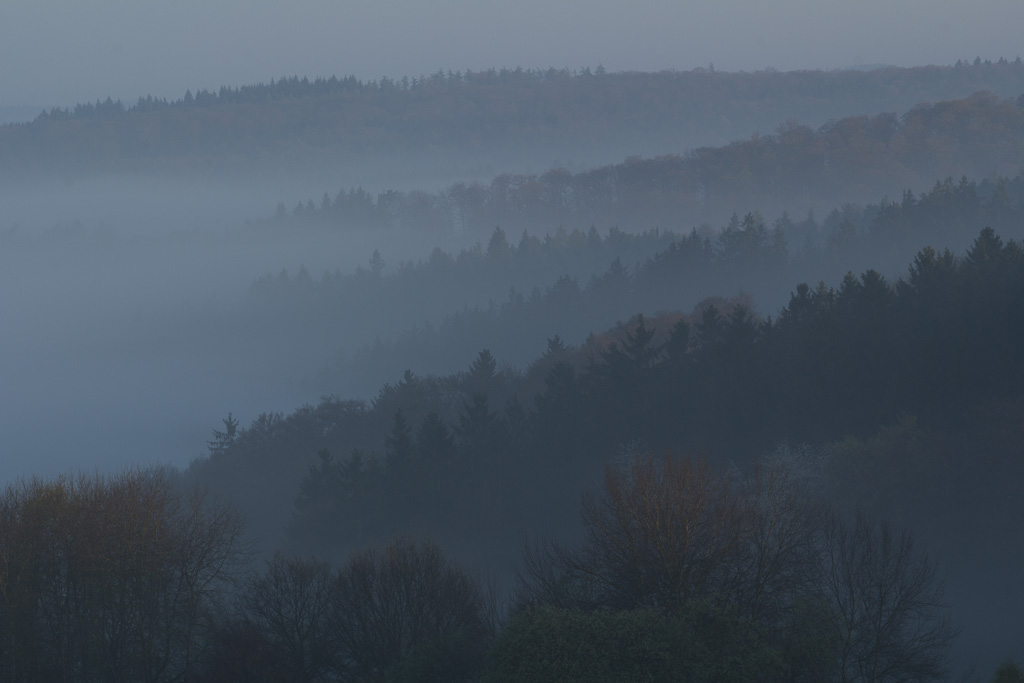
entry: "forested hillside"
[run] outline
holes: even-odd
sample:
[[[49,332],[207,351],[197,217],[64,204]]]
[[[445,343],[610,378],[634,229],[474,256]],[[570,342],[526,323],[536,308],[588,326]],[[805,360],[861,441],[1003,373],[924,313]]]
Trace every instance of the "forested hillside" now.
[[[877,683],[985,679],[1021,681],[1024,542],[1024,65],[1019,58],[937,67],[747,73],[497,69],[380,80],[291,78],[126,104],[110,100],[45,111],[29,123],[0,125],[1,466],[0,509],[0,681],[525,682],[718,681]]]
[[[959,251],[969,247],[979,225],[989,225],[1008,238],[1024,239],[1024,183],[1019,177],[976,181],[946,179],[920,195],[906,191],[898,201],[886,199],[862,206],[846,205],[817,218],[812,214],[795,221],[786,215],[768,224],[757,212],[735,217],[717,229],[692,230],[687,233],[560,230],[541,238],[524,231],[517,240],[498,227],[484,244],[452,254],[436,249],[430,258],[387,268],[383,258],[347,274],[338,271],[315,277],[306,272],[269,274],[253,283],[248,300],[250,315],[281,321],[283,328],[308,337],[341,339],[325,371],[309,374],[308,383],[320,393],[338,393],[338,387],[348,387],[353,395],[370,396],[381,383],[399,377],[406,368],[417,368],[421,374],[445,374],[462,365],[484,347],[504,362],[523,368],[554,334],[576,345],[589,334],[638,313],[688,310],[712,296],[754,295],[753,307],[766,316],[787,303],[794,280],[837,282],[848,272],[874,268],[889,277],[898,277],[923,243]]]
[[[245,428],[229,417],[210,443],[210,456],[194,463],[190,475],[247,506],[251,522],[271,538],[281,538],[292,552],[343,558],[353,551],[403,533],[434,538],[474,565],[507,568],[516,564],[522,533],[573,534],[576,505],[568,492],[595,485],[605,464],[643,453],[700,453],[717,467],[746,467],[768,452],[812,482],[813,493],[845,512],[866,508],[912,526],[948,559],[952,597],[964,594],[974,581],[1009,581],[1000,568],[1020,563],[1018,544],[998,544],[1022,523],[1014,505],[1023,473],[1017,451],[1022,402],[1018,342],[1024,332],[1024,259],[1020,246],[985,228],[964,255],[927,248],[919,252],[905,275],[892,283],[872,269],[831,284],[795,286],[787,305],[771,319],[754,315],[745,301],[713,301],[685,313],[633,319],[576,347],[551,337],[546,352],[522,371],[500,367],[490,351],[481,351],[466,372],[422,378],[411,371],[368,403],[331,397],[287,415],[265,414]]]
[[[845,203],[865,203],[898,190],[920,192],[945,176],[986,178],[994,174],[1015,175],[1021,171],[1024,154],[1024,93],[1015,100],[1002,100],[991,93],[979,93],[966,99],[920,104],[899,116],[893,112],[833,120],[815,129],[805,124],[808,119],[790,120],[731,144],[648,158],[632,157],[623,162],[576,172],[557,167],[540,174],[502,174],[487,183],[458,183],[436,193],[387,191],[374,195],[356,187],[297,204],[290,212],[282,204],[270,224],[284,230],[312,226],[340,230],[413,228],[447,234],[480,234],[499,224],[508,230],[628,226],[682,230],[704,223],[716,224],[731,212],[759,211],[772,218],[786,212],[801,216],[811,209],[820,212]]]
[[[500,497],[484,493],[480,486],[451,485],[460,490],[474,490],[491,505],[507,498],[514,507],[520,499],[509,486],[513,475],[490,468],[521,469],[534,460],[550,481],[560,472],[576,480],[583,462],[600,463],[637,438],[653,450],[700,451],[723,458],[750,459],[784,440],[819,443],[848,436],[869,436],[901,415],[914,416],[930,429],[961,429],[971,424],[971,413],[987,402],[1017,401],[1019,370],[1013,343],[1020,335],[1021,255],[1017,242],[1004,243],[991,229],[984,230],[964,257],[928,248],[917,254],[907,276],[891,283],[872,269],[835,283],[796,287],[786,307],[770,319],[752,314],[747,301],[709,302],[691,311],[632,320],[577,347],[551,337],[546,353],[521,371],[500,367],[491,351],[481,351],[466,373],[421,377],[409,371],[401,382],[387,385],[371,403],[331,398],[287,416],[267,415],[213,446],[213,455],[195,464],[196,472],[232,472],[234,459],[249,463],[242,479],[227,478],[222,484],[245,491],[259,481],[282,492],[280,500],[292,500],[284,481],[298,482],[308,463],[318,462],[327,477],[357,449],[368,472],[379,472],[382,486],[403,467],[457,467],[456,462],[487,469],[486,479],[504,483]],[[452,447],[448,455],[415,454],[415,433],[435,430],[433,448]],[[427,492],[422,474],[407,477],[410,485]],[[401,517],[401,505],[382,504],[380,510]],[[271,489],[254,498],[266,512]],[[451,504],[461,496],[441,495],[440,501]],[[314,454],[325,448],[332,454],[316,461]],[[412,491],[400,491],[394,501],[407,500]],[[459,514],[452,519],[477,520],[480,516]],[[331,491],[310,482],[311,491]],[[323,508],[311,499],[310,510]]]
[[[0,176],[6,184],[31,175],[140,171],[201,172],[262,168],[334,167],[381,158],[397,163],[402,157],[423,173],[423,159],[443,167],[518,169],[561,161],[594,166],[632,155],[682,154],[692,147],[724,144],[757,131],[766,136],[789,120],[816,128],[839,117],[907,110],[919,103],[961,98],[983,89],[1001,97],[1018,97],[1024,90],[1024,68],[1019,59],[941,67],[887,68],[870,71],[727,73],[708,68],[686,72],[606,73],[601,69],[531,71],[507,69],[364,81],[349,77],[310,80],[290,77],[263,84],[192,93],[172,102],[145,97],[129,104],[107,100],[44,112],[32,123],[0,126]]]

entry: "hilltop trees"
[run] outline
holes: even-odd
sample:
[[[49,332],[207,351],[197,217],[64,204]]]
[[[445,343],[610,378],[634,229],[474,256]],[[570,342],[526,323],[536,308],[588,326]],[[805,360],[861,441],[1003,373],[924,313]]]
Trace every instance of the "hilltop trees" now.
[[[237,680],[248,674],[247,656],[258,656],[267,664],[261,675],[270,680],[312,682],[341,681],[474,681],[495,631],[494,605],[481,584],[448,559],[435,543],[399,537],[381,549],[371,548],[355,554],[337,570],[320,560],[274,557],[263,572],[251,578],[238,597],[238,610],[233,620],[224,625],[198,680]]]
[[[1019,400],[1020,355],[1015,352],[1024,333],[1021,247],[985,229],[964,258],[927,248],[918,253],[904,279],[890,280],[875,270],[847,274],[836,286],[797,284],[777,318],[761,318],[747,297],[706,300],[688,312],[635,317],[572,347],[553,337],[545,354],[522,373],[499,365],[496,354],[481,351],[466,371],[443,377],[405,375],[401,382],[383,388],[371,406],[347,409],[335,398],[276,422],[241,429],[227,450],[195,465],[197,472],[214,466],[225,476],[234,474],[233,461],[272,462],[281,472],[265,480],[275,488],[260,500],[260,511],[277,495],[289,506],[295,489],[281,490],[280,481],[304,482],[291,538],[304,544],[331,537],[333,547],[360,547],[365,540],[386,538],[415,521],[418,529],[461,537],[473,527],[474,548],[486,543],[487,518],[515,524],[532,519],[572,516],[571,508],[554,500],[554,492],[600,475],[601,462],[633,442],[655,451],[704,452],[712,459],[745,462],[784,439],[822,444],[850,437],[863,440],[907,415],[922,429],[947,433],[968,428],[978,405]],[[897,475],[893,458],[856,480],[906,481],[904,496],[927,487],[925,479]],[[317,451],[325,447],[336,457],[306,472]],[[524,495],[550,504],[524,511],[514,506]],[[362,453],[343,474],[340,468],[354,449]],[[575,296],[566,311],[582,304]]]
[[[521,580],[520,602],[545,602],[588,609],[601,606],[619,609],[652,608],[673,614],[703,600],[731,602],[735,610],[755,620],[781,619],[785,606],[811,578],[815,544],[817,505],[807,491],[801,490],[784,466],[777,462],[759,462],[743,482],[713,470],[705,460],[668,456],[661,459],[634,452],[619,465],[607,467],[601,493],[585,495],[580,509],[584,532],[579,544],[567,546],[532,546],[527,553]]]
[[[933,561],[916,548],[910,531],[895,531],[886,522],[876,523],[859,514],[851,524],[831,515],[824,524],[822,546],[822,589],[832,609],[839,680],[852,683],[933,681],[943,679],[948,672],[948,651],[957,631],[952,624],[943,595],[944,588]]]
[[[481,586],[449,561],[433,543],[399,539],[379,552],[372,550],[356,555],[338,573],[333,628],[337,638],[342,670],[359,680],[377,680],[388,674],[401,676],[404,667],[411,681],[427,675],[431,680],[467,681],[479,664],[479,659],[492,634],[487,598]]]
[[[759,463],[744,482],[729,473],[714,472],[704,461],[634,455],[624,467],[608,468],[601,493],[584,497],[581,509],[584,533],[576,545],[539,544],[528,548],[520,580],[519,609],[496,645],[498,656],[494,680],[515,680],[536,675],[532,662],[539,658],[555,661],[561,681],[583,680],[584,670],[606,674],[604,667],[628,665],[616,675],[651,680],[791,680],[891,683],[942,680],[948,670],[949,649],[955,636],[934,562],[916,547],[911,535],[860,516],[851,521],[825,511],[778,460]],[[587,642],[603,642],[590,664],[573,653],[589,652]],[[633,638],[614,634],[623,620],[635,623]],[[537,635],[559,633],[560,647],[553,648]]]
[[[113,680],[168,681],[180,679],[195,664],[204,643],[203,622],[245,558],[238,519],[229,509],[208,503],[200,493],[181,495],[167,476],[157,472],[132,472],[113,477],[63,477],[47,482],[39,480],[9,485],[0,495],[0,676],[6,681],[104,681]]]
[[[906,193],[901,201],[884,200],[863,207],[843,206],[819,221],[811,216],[798,224],[784,217],[770,225],[752,212],[714,232],[709,225],[685,234],[656,230],[632,234],[619,231],[558,230],[541,240],[525,234],[508,262],[496,267],[479,247],[445,255],[437,249],[433,256],[372,278],[364,267],[351,274],[325,273],[319,279],[271,276],[255,281],[250,290],[253,316],[278,318],[311,329],[330,329],[357,348],[350,358],[336,363],[315,381],[317,392],[328,393],[342,385],[356,394],[372,395],[386,379],[397,377],[412,364],[424,375],[464,367],[484,346],[501,362],[525,367],[553,333],[577,343],[589,334],[641,312],[688,311],[710,296],[740,292],[757,293],[746,302],[752,313],[770,314],[788,304],[795,282],[806,281],[811,294],[821,281],[838,288],[844,276],[873,270],[897,288],[892,276],[918,258],[921,245],[935,244],[934,262],[917,264],[926,270],[905,280],[926,294],[930,309],[959,304],[966,291],[951,274],[954,256],[970,249],[979,229],[987,224],[1005,241],[1024,237],[1024,178],[975,181],[945,179],[923,194]],[[905,323],[916,317],[921,324],[946,314],[906,307],[897,312]],[[840,344],[821,335],[811,353],[822,354]],[[707,346],[694,323],[688,340]],[[716,304],[716,314],[727,318],[733,306]],[[970,294],[985,303],[984,285]],[[956,334],[956,326],[948,326],[941,339]],[[408,320],[430,320],[409,330]]]
[[[512,678],[544,675],[513,668],[551,653],[604,651],[597,677],[625,678],[654,665],[699,680],[766,680],[907,681],[944,675],[953,634],[936,569],[910,537],[876,521],[825,516],[796,473],[775,459],[750,460],[785,437],[815,441],[824,450],[814,489],[837,504],[893,513],[894,497],[921,512],[951,507],[939,496],[955,488],[973,501],[937,524],[947,534],[1001,535],[1017,526],[1019,399],[1023,259],[1018,244],[983,229],[965,258],[923,249],[904,280],[890,281],[873,270],[847,275],[837,287],[798,285],[778,319],[760,318],[743,300],[707,300],[691,312],[638,316],[573,348],[553,336],[543,357],[521,374],[483,350],[467,370],[445,378],[406,374],[369,404],[329,398],[287,416],[262,416],[244,429],[229,415],[194,471],[218,472],[237,487],[267,486],[252,502],[260,508],[294,502],[287,550],[350,557],[338,572],[314,560],[276,560],[246,587],[239,621],[210,633],[202,618],[237,555],[237,532],[227,512],[177,494],[159,474],[13,485],[0,498],[0,674],[7,680],[95,680],[109,675],[160,681],[191,669],[209,644],[208,677],[243,678],[256,662],[283,680],[317,680],[336,676],[468,678],[492,638],[481,589],[431,545],[402,540],[377,552],[363,549],[404,532],[427,535],[493,565],[511,560],[507,539],[529,529],[559,533],[577,513],[564,493],[584,485],[610,459],[600,490],[584,499],[578,518],[582,531],[575,544],[536,544],[526,556],[518,606],[496,649]],[[655,458],[650,452],[696,452],[702,446],[708,459]],[[644,640],[622,640],[631,628]]]
[[[522,603],[536,609],[537,629],[523,625],[529,640],[560,620],[594,642],[623,625],[600,610],[630,611],[649,633],[717,634],[705,647],[714,655],[751,649],[815,680],[830,680],[841,662],[850,680],[875,676],[891,650],[917,671],[941,672],[952,630],[945,618],[933,565],[903,535],[854,520],[828,526],[786,469],[751,459],[785,439],[812,443],[823,452],[815,486],[846,512],[858,505],[959,538],[985,533],[993,539],[1015,527],[1019,463],[1014,446],[1020,423],[1020,367],[1022,263],[1018,244],[985,230],[965,257],[922,249],[905,278],[893,281],[872,270],[845,276],[836,286],[800,284],[778,318],[761,318],[743,300],[708,299],[691,312],[635,317],[574,347],[551,337],[545,355],[521,373],[502,367],[494,354],[482,351],[466,371],[446,377],[406,377],[382,390],[374,402],[348,411],[334,398],[279,420],[240,430],[228,449],[209,458],[225,472],[238,472],[237,463],[287,462],[303,480],[289,529],[290,550],[305,553],[325,547],[337,557],[402,533],[427,534],[495,565],[512,560],[507,538],[537,528],[555,534],[579,519],[585,531],[577,545],[537,546],[527,559]],[[599,478],[602,464],[622,453],[704,452],[707,461],[646,458],[621,462],[605,473],[604,486],[579,512],[565,494]],[[882,581],[918,601],[920,608],[896,605],[883,594],[873,606],[864,597]],[[968,507],[947,505],[951,489],[974,502]],[[900,627],[870,631],[878,614]],[[265,450],[249,449],[257,433],[264,432]],[[852,609],[845,596],[859,594]]]
[[[335,608],[336,588],[331,567],[326,563],[313,560],[289,559],[277,554],[268,564],[264,573],[249,578],[240,598],[243,617],[255,632],[264,639],[274,653],[273,660],[282,672],[282,678],[299,683],[310,683],[323,680],[337,665],[336,646],[328,624]]]
[[[766,227],[752,207],[773,215],[867,202],[896,189],[911,188],[909,199],[939,178],[1018,173],[1024,142],[1024,108],[986,92],[966,98],[913,107],[900,118],[891,112],[829,121],[815,130],[805,126],[785,125],[774,134],[758,135],[723,146],[697,148],[684,155],[668,154],[647,159],[631,156],[624,161],[574,173],[559,168],[540,174],[501,174],[486,184],[460,184],[434,194],[389,191],[369,200],[381,221],[359,221],[336,209],[317,210],[312,201],[297,206],[285,223],[349,230],[377,227],[435,229],[480,235],[500,223],[505,231],[561,225],[585,230],[588,225],[655,225],[676,229],[718,220],[732,211],[743,211],[720,234],[728,259],[744,263],[758,275],[776,272],[788,238],[784,231]],[[983,201],[970,182],[939,181],[940,197],[928,207],[933,235],[944,239],[972,225]],[[828,247],[834,251],[849,250],[857,241],[859,225],[842,217]],[[509,263],[512,252],[503,232],[492,234],[486,253],[493,267]],[[888,248],[905,252],[919,246],[911,234],[884,235]],[[885,201],[881,227],[888,225],[913,203]],[[999,220],[1012,205],[1006,196],[997,198]],[[797,228],[787,219],[775,227]],[[799,247],[810,236],[805,229]]]
[[[978,125],[970,102],[922,107],[915,117],[949,121],[949,138],[933,135],[888,113],[876,118],[862,117],[845,126],[832,125],[832,140],[809,128],[857,112],[900,112],[919,103],[966,96],[986,90],[1017,98],[1024,78],[1021,64],[1002,63],[961,67],[822,71],[731,73],[704,70],[597,74],[590,71],[501,69],[395,80],[363,81],[353,77],[285,78],[265,83],[190,92],[176,102],[148,96],[130,107],[110,100],[43,112],[34,122],[0,130],[0,166],[9,173],[23,172],[207,169],[212,162],[219,170],[343,159],[361,164],[372,158],[400,159],[411,168],[431,150],[457,151],[498,166],[527,166],[540,158],[602,159],[686,149],[761,134],[741,148],[725,150],[710,168],[700,200],[728,202],[742,189],[772,196],[813,191],[842,172],[842,156],[857,163],[850,174],[859,186],[878,176],[882,153],[903,135],[902,149],[934,148],[938,161],[951,151],[968,160],[1010,152],[985,134],[994,125]],[[509,178],[505,184],[535,195],[548,195],[552,205],[568,208],[604,190],[605,175],[580,188],[555,174],[539,183]],[[642,166],[623,170],[634,186],[656,192]],[[504,202],[530,218],[532,205],[513,195]],[[762,172],[776,159],[783,173],[766,183]],[[778,123],[800,117],[804,126],[792,124],[768,136]],[[881,169],[898,178],[907,172],[903,165]],[[751,158],[743,165],[727,162],[747,154]],[[932,160],[912,157],[916,168]],[[740,180],[733,189],[719,181]],[[959,137],[963,145],[942,144]],[[835,163],[824,168],[829,151]],[[676,199],[676,207],[694,203]]]

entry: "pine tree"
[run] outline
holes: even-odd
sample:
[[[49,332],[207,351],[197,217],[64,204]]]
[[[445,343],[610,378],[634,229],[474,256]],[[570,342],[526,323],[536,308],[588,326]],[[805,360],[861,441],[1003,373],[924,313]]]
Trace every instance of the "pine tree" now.
[[[223,419],[224,429],[223,431],[216,429],[212,430],[213,438],[206,442],[211,456],[221,454],[225,452],[234,444],[238,437],[237,430],[239,422],[233,416],[230,411],[227,418]]]

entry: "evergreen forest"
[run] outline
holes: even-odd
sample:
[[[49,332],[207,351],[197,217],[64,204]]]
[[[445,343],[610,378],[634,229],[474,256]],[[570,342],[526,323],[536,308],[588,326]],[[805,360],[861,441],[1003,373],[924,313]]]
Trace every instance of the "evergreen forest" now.
[[[911,68],[775,72],[496,69],[377,80],[290,77],[126,104],[112,99],[43,110],[32,121],[0,125],[0,315],[7,321],[0,377],[0,681],[20,682],[521,682],[719,681],[872,683],[1024,680],[1024,69],[1019,58]]]

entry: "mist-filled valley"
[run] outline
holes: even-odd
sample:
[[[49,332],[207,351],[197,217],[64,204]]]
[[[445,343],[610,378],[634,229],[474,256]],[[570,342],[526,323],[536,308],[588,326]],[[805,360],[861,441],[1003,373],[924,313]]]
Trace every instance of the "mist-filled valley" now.
[[[99,100],[26,117],[23,108],[5,106],[0,143],[0,527],[0,680],[525,681],[529,680],[986,681],[1022,661],[1024,465],[1024,67],[1019,58],[925,67],[777,72],[494,69],[377,80],[295,77],[128,103]]]

